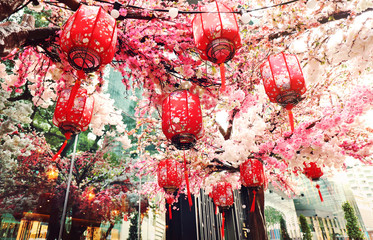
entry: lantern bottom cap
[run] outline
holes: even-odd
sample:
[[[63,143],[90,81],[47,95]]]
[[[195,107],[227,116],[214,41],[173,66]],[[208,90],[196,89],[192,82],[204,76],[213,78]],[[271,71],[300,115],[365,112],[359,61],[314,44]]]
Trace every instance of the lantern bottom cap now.
[[[178,188],[173,186],[163,186],[164,189],[166,193],[172,194],[178,190]]]
[[[101,59],[98,53],[95,51],[86,47],[74,47],[69,51],[68,56],[68,60],[71,66],[76,69],[78,70],[82,70],[87,73],[96,71],[100,66],[101,64]]]
[[[64,134],[67,132],[69,132],[73,134],[77,134],[81,132],[82,130],[83,129],[79,126],[73,123],[63,123],[58,126],[61,132]]]
[[[278,95],[276,98],[277,103],[278,103],[282,106],[286,108],[289,104],[294,105],[294,106],[300,102],[302,100],[301,95],[299,92],[294,91],[290,90]]]
[[[218,64],[227,62],[232,59],[235,53],[235,45],[229,40],[224,38],[220,38],[214,40],[207,46],[206,53],[208,60],[214,63]]]
[[[187,133],[179,133],[181,134],[174,135],[171,140],[172,144],[179,150],[188,150],[192,148],[196,143],[197,139],[196,138],[193,134]]]

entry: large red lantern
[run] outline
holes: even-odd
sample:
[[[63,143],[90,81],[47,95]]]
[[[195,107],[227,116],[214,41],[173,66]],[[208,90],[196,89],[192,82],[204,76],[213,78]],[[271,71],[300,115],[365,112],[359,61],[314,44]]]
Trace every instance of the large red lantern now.
[[[174,201],[173,194],[177,191],[180,186],[182,182],[182,168],[181,163],[173,159],[167,159],[159,162],[157,171],[158,177],[158,185],[164,189],[167,195],[166,197],[167,202],[169,206],[169,218],[172,219],[172,215],[171,206]]]
[[[60,44],[63,51],[67,54],[69,62],[75,69],[84,71],[85,72],[92,72],[105,65],[111,62],[114,56],[117,42],[116,20],[103,10],[102,7],[88,6],[81,4],[79,8],[66,22],[62,30]]]
[[[55,109],[53,118],[53,122],[60,130],[65,135],[66,139],[63,145],[58,152],[51,160],[55,160],[62,151],[66,145],[72,134],[76,134],[80,132],[88,129],[88,126],[91,120],[94,104],[94,98],[88,95],[86,89],[77,89],[74,87],[70,89],[65,89],[61,91]]]
[[[289,115],[289,119],[292,131],[294,131],[294,124],[293,115],[291,110],[296,104],[302,100],[302,94],[306,93],[306,88],[302,70],[296,55],[290,54],[281,53],[276,55],[270,55],[267,60],[261,65],[260,69],[263,80],[264,87],[267,94],[271,102],[278,103],[282,106],[288,110]]]
[[[215,1],[215,2],[206,5],[199,10],[205,13],[197,14],[193,20],[192,25],[195,44],[203,60],[208,60],[220,66],[222,81],[221,89],[224,90],[225,86],[225,72],[224,63],[232,59],[237,51],[241,46],[241,39],[239,33],[239,29],[236,17],[231,8],[228,7]]]
[[[193,147],[196,142],[203,135],[202,115],[199,98],[198,96],[193,94],[186,90],[180,90],[171,93],[163,102],[162,107],[162,130],[165,135],[172,143],[177,149],[182,150],[187,150]]]
[[[256,159],[250,158],[240,165],[240,176],[242,184],[246,187],[253,188],[258,188],[264,186],[265,182],[266,181],[264,172],[263,165],[260,161]],[[254,195],[250,211],[253,212],[255,211],[255,200],[256,192],[257,191],[253,190]]]
[[[308,163],[304,162],[303,165],[304,165],[303,172],[306,176],[308,178],[312,180],[312,181],[316,181],[320,179],[321,176],[323,176],[323,172],[320,166],[319,168],[315,162],[310,162]],[[317,187],[319,195],[321,202],[323,202],[323,198],[321,193],[320,186],[319,184],[316,184],[316,189]]]
[[[232,186],[230,183],[226,182],[220,182],[213,186],[213,189],[211,195],[212,198],[216,207],[216,214],[217,212],[217,208],[218,206],[222,208],[223,209],[222,214],[222,223],[221,232],[223,239],[224,237],[224,229],[225,217],[225,213],[224,209],[229,208],[234,202],[234,197],[233,193]]]

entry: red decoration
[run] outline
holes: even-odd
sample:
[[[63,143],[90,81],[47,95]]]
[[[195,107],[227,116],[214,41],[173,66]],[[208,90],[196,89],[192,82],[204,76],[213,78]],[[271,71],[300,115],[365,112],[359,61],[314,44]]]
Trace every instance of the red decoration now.
[[[163,188],[168,193],[174,193],[180,186],[182,182],[182,168],[181,163],[175,160],[171,159],[167,159],[159,162],[157,171],[158,175],[158,185]]]
[[[303,171],[306,176],[312,180],[315,181],[319,180],[320,177],[323,176],[323,172],[321,168],[317,166],[318,165],[314,162],[311,162],[307,163],[305,162],[303,163],[304,167]]]
[[[266,182],[263,166],[263,165],[259,160],[255,159],[249,159],[240,165],[240,174],[242,185],[249,188],[256,188],[264,186]],[[255,199],[256,193],[255,189],[253,191],[254,195],[250,212],[254,212],[255,210]]]
[[[68,59],[70,63],[75,69],[84,71],[85,72],[92,72],[105,65],[111,62],[115,53],[117,38],[116,20],[103,10],[102,7],[90,6],[81,4],[79,8],[67,21],[64,26],[62,31],[60,44],[63,51],[67,53]]]
[[[228,7],[215,1],[215,2],[206,5],[199,10],[207,13],[197,14],[193,20],[192,25],[195,43],[202,59],[207,60],[220,65],[222,82],[221,89],[225,90],[225,72],[224,63],[232,59],[237,51],[241,46],[241,39],[239,33],[239,29],[236,17],[231,8]]]
[[[53,123],[65,134],[66,139],[64,143],[56,155],[52,159],[53,162],[62,151],[66,145],[72,134],[76,134],[80,132],[88,129],[88,126],[91,120],[94,104],[94,98],[89,96],[86,89],[77,88],[77,84],[73,88],[69,89],[62,90],[60,93],[54,113],[53,119]]]
[[[182,182],[182,174],[181,163],[180,163],[175,160],[171,159],[167,159],[159,162],[157,171],[158,173],[158,185],[163,188],[167,194],[166,200],[169,206],[169,218],[172,219],[172,215],[171,206],[174,201],[173,195],[175,191],[179,188]]]
[[[186,150],[192,148],[198,139],[202,137],[203,133],[202,118],[202,113],[201,111],[199,97],[193,94],[186,90],[180,90],[171,93],[163,102],[162,109],[162,130],[165,135],[172,143],[177,149],[182,150]]]
[[[313,181],[315,181],[319,180],[322,175],[323,177],[323,172],[321,168],[317,166],[318,165],[314,162],[311,162],[307,163],[305,162],[303,163],[304,167],[303,172],[307,177]],[[316,184],[316,189],[317,187],[319,195],[321,202],[323,202],[323,198],[320,189],[320,185],[318,184]]]
[[[216,215],[217,213],[217,207],[227,208],[234,204],[234,197],[232,187],[230,183],[226,182],[220,182],[213,186],[213,189],[211,195],[216,206]],[[225,217],[225,213],[223,209],[222,216],[222,224],[221,231],[222,237],[223,239],[225,234],[224,231]]]
[[[224,207],[228,207],[234,204],[234,199],[232,187],[230,183],[226,182],[220,182],[213,186],[213,190],[212,191],[211,196],[216,206]]]
[[[298,102],[302,100],[302,94],[306,93],[306,88],[304,79],[302,71],[298,60],[296,56],[297,55],[281,53],[280,54],[274,55],[269,56],[267,60],[262,64],[260,68],[264,86],[267,94],[271,102],[279,103],[282,106],[288,110],[290,124],[291,126],[291,130],[294,131],[294,124],[293,115],[291,110]]]

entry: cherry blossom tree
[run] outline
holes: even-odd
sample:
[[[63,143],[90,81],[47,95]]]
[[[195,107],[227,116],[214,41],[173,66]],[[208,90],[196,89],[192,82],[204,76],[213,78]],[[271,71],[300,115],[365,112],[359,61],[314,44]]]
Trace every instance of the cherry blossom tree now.
[[[196,51],[191,25],[197,6],[184,1],[137,1],[135,6],[129,1],[119,0],[115,5],[113,1],[87,1],[82,3],[102,6],[106,11],[111,12],[115,6],[119,6],[118,29],[118,48],[110,67],[121,74],[123,83],[129,93],[141,88],[142,97],[131,97],[138,102],[135,109],[136,127],[131,130],[126,129],[112,99],[105,92],[104,70],[90,76],[85,86],[98,100],[91,126],[93,132],[97,135],[109,134],[128,147],[134,144],[142,160],[130,167],[138,169],[138,176],[155,175],[158,160],[170,156],[181,160],[183,152],[176,150],[161,132],[161,102],[168,93],[178,89],[186,89],[199,95],[202,105],[205,136],[186,154],[189,164],[189,179],[192,193],[197,193],[200,188],[211,191],[211,184],[221,179],[231,182],[235,188],[240,188],[239,165],[248,158],[258,158],[263,162],[270,183],[291,195],[297,193],[293,170],[301,169],[304,162],[316,162],[332,172],[344,169],[344,160],[348,155],[367,164],[372,164],[372,129],[364,125],[364,115],[372,109],[373,92],[372,83],[373,33],[372,2],[364,0],[348,0],[320,2],[315,0],[282,2],[278,1],[259,1],[219,0],[237,12],[242,45],[232,60],[225,64],[227,84],[226,91],[220,91],[221,80],[217,66],[201,59]],[[60,27],[79,5],[74,1],[60,1],[53,4],[40,2],[48,16],[49,26],[41,29],[29,24],[25,31],[13,31],[10,23],[5,22],[0,26],[0,30],[9,33],[0,35],[0,40],[9,39],[0,50],[3,62],[0,66],[3,70],[6,64],[14,66],[13,73],[2,74],[2,88],[17,97],[28,91],[32,97],[34,106],[45,107],[52,105],[59,90],[75,81],[77,72],[68,63],[58,44]],[[290,131],[286,111],[276,104],[269,102],[263,87],[259,68],[268,56],[283,51],[297,55],[306,80],[307,90],[302,101],[293,109],[295,119],[295,131]],[[162,191],[153,181],[143,186],[143,192],[152,194]],[[169,8],[177,8],[180,13],[172,19],[167,12]],[[242,23],[243,13],[250,15],[249,24]],[[155,147],[158,154],[146,152],[150,146]],[[108,132],[103,131],[105,125],[115,126]],[[10,15],[14,10],[2,13],[2,19]],[[16,1],[20,7],[24,1]],[[200,1],[198,5],[206,4]]]

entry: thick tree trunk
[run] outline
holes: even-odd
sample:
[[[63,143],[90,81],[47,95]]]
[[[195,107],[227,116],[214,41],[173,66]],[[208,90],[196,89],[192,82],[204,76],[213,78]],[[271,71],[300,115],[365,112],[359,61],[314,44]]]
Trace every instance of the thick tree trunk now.
[[[4,20],[5,19],[15,12],[16,8],[17,9],[27,2],[28,1],[22,0],[1,0],[0,3],[0,21]]]
[[[61,201],[60,201],[54,197],[53,197],[51,201],[51,207],[50,216],[48,224],[48,229],[47,240],[53,240],[58,239],[59,232],[60,226],[61,211],[59,210],[62,208]]]
[[[248,239],[257,240],[262,240],[267,239],[267,233],[265,220],[264,209],[264,191],[263,187],[259,188],[248,188],[249,195],[249,199],[253,199],[254,195],[253,190],[257,191],[256,192],[255,201],[255,210],[254,212],[249,214],[249,227],[250,231],[249,234],[250,238]]]
[[[78,207],[73,204],[72,209],[72,218],[70,231],[67,239],[72,240],[80,240],[84,232],[87,228],[88,223],[86,223],[90,220],[82,219],[81,213],[80,215]]]
[[[25,43],[28,37],[29,33],[29,31],[33,29],[34,27],[35,22],[34,18],[30,15],[25,14],[27,15],[24,15],[23,20],[21,24],[19,24],[12,22],[7,22],[0,24],[0,57],[4,57],[8,55],[13,49],[20,46]]]

